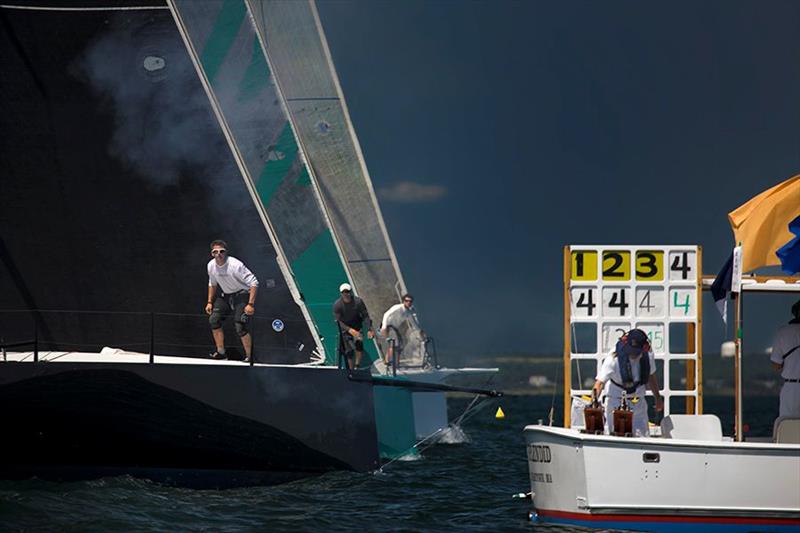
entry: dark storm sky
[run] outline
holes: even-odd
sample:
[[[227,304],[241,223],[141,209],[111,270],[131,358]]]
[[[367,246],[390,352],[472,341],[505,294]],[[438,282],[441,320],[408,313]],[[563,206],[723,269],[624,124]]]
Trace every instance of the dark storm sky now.
[[[319,0],[318,7],[350,111],[403,272],[427,328],[447,351],[559,353],[562,345],[561,255],[564,244],[701,244],[705,250],[705,273],[716,273],[734,244],[725,214],[759,192],[800,171],[800,2],[516,2]],[[775,325],[788,319],[784,298],[760,301],[750,314],[751,346],[766,347]],[[722,321],[707,309],[706,338],[717,345],[723,334]]]

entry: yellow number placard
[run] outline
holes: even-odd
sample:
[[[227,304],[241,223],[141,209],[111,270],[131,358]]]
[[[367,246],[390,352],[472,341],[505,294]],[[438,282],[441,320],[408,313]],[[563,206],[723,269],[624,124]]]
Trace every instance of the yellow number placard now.
[[[630,251],[622,250],[608,250],[603,252],[602,273],[603,280],[622,281],[626,281],[631,279],[631,256]]]
[[[593,281],[598,279],[598,270],[597,251],[585,250],[576,250],[571,252],[571,281]]]
[[[664,281],[664,252],[655,250],[641,250],[636,252],[636,281]]]

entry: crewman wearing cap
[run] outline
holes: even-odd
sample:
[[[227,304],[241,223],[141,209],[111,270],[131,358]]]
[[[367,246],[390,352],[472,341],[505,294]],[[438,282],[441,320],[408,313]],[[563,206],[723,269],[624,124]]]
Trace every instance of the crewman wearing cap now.
[[[779,417],[800,418],[800,299],[791,308],[793,319],[777,331],[774,340],[770,358],[775,369],[780,372],[784,382],[780,394]]]
[[[374,332],[369,314],[363,300],[354,295],[351,287],[348,283],[344,283],[339,286],[340,298],[333,304],[333,313],[340,331],[340,349],[346,359],[348,368],[359,368],[363,353],[363,331],[365,326],[370,339],[374,339]]]
[[[649,436],[647,405],[645,398],[646,386],[650,388],[655,398],[657,412],[663,410],[663,402],[656,379],[656,363],[647,336],[642,330],[632,329],[618,341],[614,351],[603,361],[592,392],[597,398],[605,387],[606,395],[605,409],[607,431],[611,434],[613,425],[613,411],[621,405],[624,395],[633,412],[633,428],[634,436]]]

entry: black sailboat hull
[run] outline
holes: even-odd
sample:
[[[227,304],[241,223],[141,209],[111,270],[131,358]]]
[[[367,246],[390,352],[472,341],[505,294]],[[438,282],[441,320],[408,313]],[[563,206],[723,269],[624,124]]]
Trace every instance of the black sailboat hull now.
[[[0,363],[0,405],[4,405],[3,438],[0,442],[0,477],[7,479],[37,477],[60,480],[85,479],[126,474],[182,486],[223,487],[278,483],[337,470],[370,471],[379,465],[371,386],[350,381],[345,374],[331,368],[185,364],[69,363],[65,362],[15,363]]]

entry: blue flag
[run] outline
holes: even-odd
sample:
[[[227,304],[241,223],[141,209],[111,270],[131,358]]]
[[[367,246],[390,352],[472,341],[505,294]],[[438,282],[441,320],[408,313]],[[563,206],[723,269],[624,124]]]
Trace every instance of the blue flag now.
[[[719,272],[710,289],[716,305],[722,317],[723,321],[727,324],[727,294],[731,291],[733,267],[733,252],[731,254]]]
[[[800,272],[800,216],[796,216],[788,225],[789,231],[796,236],[776,251],[776,254],[781,262],[781,267],[783,271],[790,275]]]

